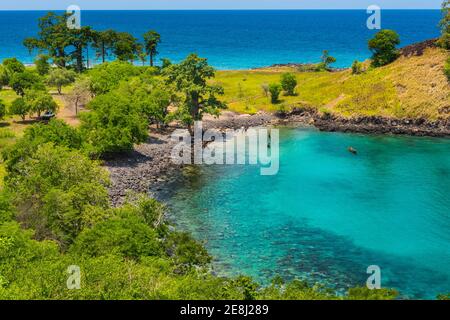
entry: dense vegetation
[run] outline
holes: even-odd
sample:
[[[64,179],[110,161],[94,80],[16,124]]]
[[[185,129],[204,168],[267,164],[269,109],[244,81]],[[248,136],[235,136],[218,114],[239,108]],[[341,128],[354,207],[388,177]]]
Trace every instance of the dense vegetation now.
[[[192,239],[188,234],[179,232],[170,227],[164,218],[164,207],[159,203],[142,195],[130,195],[126,204],[118,208],[110,208],[108,201],[108,174],[99,164],[85,154],[83,137],[79,131],[58,120],[53,120],[46,124],[36,124],[28,128],[16,144],[5,149],[3,154],[8,172],[0,198],[0,298],[7,299],[182,299],[338,299],[333,294],[322,288],[309,286],[306,282],[296,281],[286,284],[278,280],[268,287],[263,288],[246,276],[229,279],[210,275],[209,264],[211,258],[201,244]],[[369,293],[367,288],[349,292],[348,298],[370,298],[383,299],[396,297],[396,293],[387,289]],[[72,265],[80,266],[82,272],[81,289],[72,291],[66,288],[67,268]]]
[[[252,112],[266,103],[295,106],[306,103],[338,112],[352,113],[358,110],[382,113],[394,104],[395,115],[401,115],[402,107],[394,97],[390,76],[400,71],[400,60],[381,68],[365,70],[359,62],[352,72],[328,72],[335,59],[325,50],[321,62],[310,72],[299,72],[295,70],[217,73],[204,59],[192,54],[176,65],[165,59],[161,67],[153,66],[161,36],[155,31],[146,32],[143,44],[130,34],[112,30],[96,31],[88,27],[69,29],[66,24],[67,16],[49,13],[39,21],[39,37],[26,39],[24,43],[30,50],[39,49],[34,68],[27,68],[16,59],[6,59],[0,67],[0,86],[11,88],[2,92],[5,102],[0,101],[0,119],[8,114],[18,116],[25,122],[27,114],[32,121],[46,111],[57,112],[59,105],[50,92],[53,87],[60,97],[67,89],[66,99],[78,110],[82,107],[79,126],[72,126],[60,120],[32,124],[19,134],[2,129],[0,136],[3,162],[0,173],[3,184],[0,189],[0,299],[344,299],[393,299],[398,294],[392,290],[351,289],[345,297],[339,297],[324,288],[299,281],[287,283],[275,278],[270,286],[262,287],[248,277],[222,278],[211,274],[211,259],[204,247],[188,234],[175,230],[164,218],[165,207],[144,195],[130,194],[124,206],[116,208],[110,206],[108,194],[109,174],[101,165],[101,158],[132,150],[134,145],[147,139],[149,125],[164,126],[175,119],[189,127],[206,114],[218,115],[228,102],[233,110]],[[67,290],[66,283],[68,276],[67,267],[77,265],[81,270],[81,290]],[[392,62],[394,56],[383,51],[384,46],[378,38],[374,46],[376,66]],[[103,63],[90,69],[88,57],[90,47]],[[151,65],[138,67],[131,63],[138,59]],[[441,58],[439,53],[433,52],[430,64]],[[364,110],[363,106],[377,106],[375,110]],[[3,143],[4,139],[14,139],[16,143]],[[395,44],[394,37],[387,42]]]

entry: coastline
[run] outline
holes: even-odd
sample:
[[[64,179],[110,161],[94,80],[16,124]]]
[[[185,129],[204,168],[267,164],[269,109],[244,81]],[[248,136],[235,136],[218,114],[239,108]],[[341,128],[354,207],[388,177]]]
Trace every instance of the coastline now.
[[[203,121],[203,130],[214,129],[221,131],[228,129],[237,129],[264,126],[312,126],[321,131],[372,134],[383,134],[440,137],[450,137],[450,119],[445,120],[429,121],[422,119],[395,119],[373,116],[350,118],[345,118],[328,114],[322,114],[313,109],[306,109],[294,108],[291,112],[282,114],[261,112],[253,115],[236,113],[228,111],[223,112],[220,117],[206,116]],[[154,197],[169,184],[178,178],[183,166],[173,164],[170,158],[170,151],[175,144],[170,138],[171,133],[178,128],[175,124],[162,131],[152,130],[149,139],[144,143],[135,147],[133,152],[117,156],[105,161],[104,165],[109,171],[112,184],[109,189],[112,206],[119,206],[124,202],[129,192],[149,193]]]

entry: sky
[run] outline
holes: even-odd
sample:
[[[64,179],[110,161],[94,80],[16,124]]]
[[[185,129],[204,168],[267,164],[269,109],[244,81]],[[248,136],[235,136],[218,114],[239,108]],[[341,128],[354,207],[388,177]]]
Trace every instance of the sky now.
[[[153,9],[163,10],[167,9],[171,10],[180,9],[178,10],[213,9],[365,9],[370,5],[377,5],[384,9],[435,9],[439,8],[443,0],[17,0],[13,1],[9,0],[0,0],[0,10],[54,10],[59,9],[64,10],[70,5],[77,5],[83,10],[138,10]]]

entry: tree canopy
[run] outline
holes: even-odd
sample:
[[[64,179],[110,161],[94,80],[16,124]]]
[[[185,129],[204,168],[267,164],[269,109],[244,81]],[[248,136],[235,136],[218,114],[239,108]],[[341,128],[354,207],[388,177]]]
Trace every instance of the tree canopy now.
[[[391,30],[382,30],[375,35],[375,37],[370,40],[368,44],[370,49],[373,53],[372,60],[372,64],[374,67],[378,67],[386,65],[396,60],[399,54],[396,46],[400,44],[400,37],[395,31]]]

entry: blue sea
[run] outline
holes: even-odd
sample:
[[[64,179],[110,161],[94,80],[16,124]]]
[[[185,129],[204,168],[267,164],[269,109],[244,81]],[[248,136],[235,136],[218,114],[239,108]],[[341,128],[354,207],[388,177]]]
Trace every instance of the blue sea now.
[[[210,64],[219,69],[242,69],[266,66],[278,63],[295,62],[299,63],[316,62],[320,59],[323,50],[329,50],[331,55],[337,58],[336,67],[348,67],[355,59],[363,60],[371,56],[366,43],[377,31],[366,28],[367,12],[360,10],[307,10],[305,11],[83,11],[81,17],[81,25],[89,25],[98,30],[113,29],[132,33],[136,38],[141,38],[143,33],[152,29],[157,30],[162,36],[159,58],[168,58],[178,62],[193,51],[209,59]],[[26,63],[32,63],[34,58],[23,46],[22,42],[24,38],[36,35],[38,31],[37,20],[46,12],[32,11],[1,11],[0,16],[0,59],[14,56]],[[439,36],[438,24],[440,17],[440,10],[384,10],[382,14],[382,28],[397,30],[404,46],[405,45]]]
[[[259,166],[229,165],[197,166],[164,198],[170,206],[173,222],[204,242],[213,257],[216,272],[223,275],[251,275],[265,284],[278,275],[287,280],[298,278],[321,284],[341,292],[353,286],[366,285],[368,265],[378,265],[381,270],[381,287],[398,289],[402,298],[434,299],[439,293],[450,293],[450,140],[446,139],[319,132],[311,128],[286,129],[280,130],[280,170],[276,176],[261,176]],[[357,157],[346,150],[349,145],[359,150]]]

